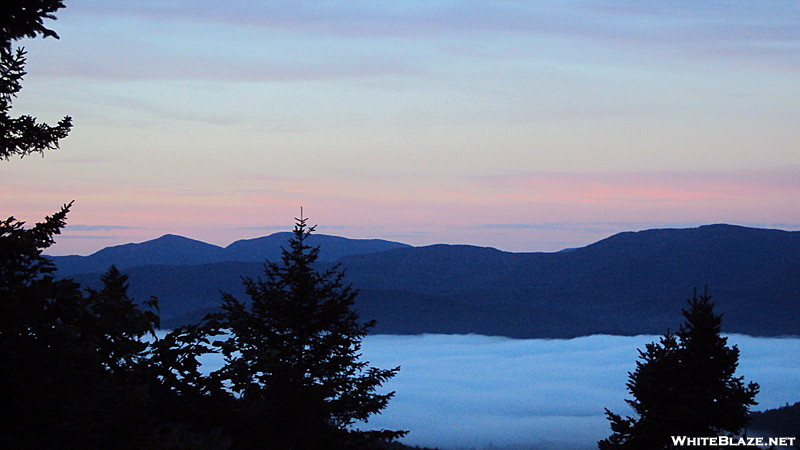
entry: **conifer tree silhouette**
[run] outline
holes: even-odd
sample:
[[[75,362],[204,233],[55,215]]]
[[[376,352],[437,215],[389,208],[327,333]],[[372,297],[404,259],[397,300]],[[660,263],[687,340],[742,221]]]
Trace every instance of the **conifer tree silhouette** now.
[[[103,278],[102,290],[86,292],[73,280],[56,278],[54,264],[41,253],[49,247],[65,225],[71,202],[30,229],[12,216],[0,222],[0,448],[135,448],[149,436],[147,382],[141,378],[147,345],[141,337],[152,332],[159,321],[155,313],[142,311],[127,295],[126,277],[112,267]],[[59,37],[44,25],[44,19],[55,19],[53,13],[64,6],[61,0],[20,0],[4,3],[0,17],[0,160],[55,149],[71,129],[71,117],[66,117],[54,127],[39,123],[31,115],[13,118],[9,115],[12,100],[21,89],[25,63],[25,52],[23,48],[12,49],[13,42],[24,37]]]
[[[68,279],[56,279],[54,265],[40,253],[53,243],[53,237],[60,232],[70,205],[66,205],[57,214],[30,228],[12,218],[0,222],[0,372],[3,376],[0,385],[0,448],[63,448],[67,442],[69,448],[120,448],[119,435],[125,435],[127,445],[147,437],[149,433],[144,424],[148,422],[146,380],[141,378],[146,362],[147,343],[142,340],[145,334],[152,334],[159,320],[154,313],[140,310],[127,295],[126,277],[112,267],[103,278],[103,289],[85,293],[78,284]]]
[[[676,334],[666,333],[658,343],[647,344],[644,351],[640,350],[635,372],[629,374],[628,391],[633,397],[627,401],[638,417],[622,417],[606,409],[612,432],[612,436],[597,443],[600,449],[649,449],[672,448],[671,436],[701,437],[723,435],[736,436],[747,426],[749,407],[757,404],[755,397],[759,390],[758,384],[751,382],[746,385],[742,376],[734,376],[738,364],[739,352],[737,346],[728,347],[726,338],[721,335],[721,316],[713,312],[714,304],[707,292],[699,296],[695,292],[687,309],[681,310],[685,321]]]
[[[247,305],[228,294],[224,295],[223,312],[212,318],[217,329],[228,333],[228,338],[218,343],[225,358],[225,366],[210,376],[230,388],[238,397],[235,413],[229,422],[235,448],[253,448],[266,445],[270,448],[283,449],[370,447],[405,435],[405,431],[358,431],[350,428],[357,421],[364,421],[385,408],[393,393],[379,394],[374,391],[384,382],[395,375],[399,369],[378,369],[359,359],[360,342],[374,322],[360,323],[353,306],[357,291],[343,283],[344,272],[337,267],[320,272],[314,268],[320,247],[308,247],[306,240],[313,229],[301,215],[295,226],[288,247],[283,249],[280,263],[266,262],[263,279],[244,279],[250,301]]]
[[[26,53],[23,48],[12,49],[12,42],[25,37],[33,38],[38,36],[58,38],[58,34],[44,26],[44,19],[56,20],[53,13],[64,6],[61,0],[16,0],[3,5],[3,12],[0,16],[0,159],[8,160],[11,156],[18,155],[22,157],[35,152],[44,153],[45,150],[53,150],[59,148],[59,141],[67,136],[72,126],[72,118],[66,115],[55,127],[37,122],[35,117],[27,115],[14,118],[10,115],[11,103],[22,87],[22,79],[25,75]]]

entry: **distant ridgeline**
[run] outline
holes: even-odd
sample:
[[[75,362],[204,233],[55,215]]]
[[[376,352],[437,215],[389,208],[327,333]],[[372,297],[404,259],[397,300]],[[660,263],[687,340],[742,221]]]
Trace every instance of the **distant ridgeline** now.
[[[800,402],[790,405],[788,405],[774,409],[753,413],[749,427],[751,436],[788,436],[800,437]],[[798,448],[797,444],[794,448]]]
[[[409,334],[427,333],[500,335],[519,338],[570,337],[593,334],[661,334],[680,320],[679,312],[695,287],[708,286],[719,311],[724,313],[724,332],[761,336],[800,335],[800,232],[749,228],[727,225],[712,225],[689,229],[662,229],[621,233],[585,247],[557,253],[511,253],[489,248],[460,245],[437,245],[417,247],[381,240],[358,240],[312,234],[311,244],[321,246],[320,261],[324,264],[340,263],[346,270],[348,281],[361,291],[356,303],[362,318],[379,321],[372,333]],[[242,297],[241,276],[259,277],[265,259],[276,260],[290,233],[279,233],[260,238],[238,241],[224,248],[170,234],[148,242],[110,247],[89,256],[53,257],[61,276],[73,278],[84,286],[99,287],[100,274],[113,263],[130,276],[130,294],[140,300],[158,296],[164,328],[194,322],[221,304],[220,290]]]

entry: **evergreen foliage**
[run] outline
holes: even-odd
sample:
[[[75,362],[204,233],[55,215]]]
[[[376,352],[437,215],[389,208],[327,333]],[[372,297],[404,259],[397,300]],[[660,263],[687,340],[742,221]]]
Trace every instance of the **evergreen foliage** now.
[[[627,388],[633,399],[626,400],[638,417],[622,417],[606,409],[612,432],[610,437],[599,442],[599,449],[648,449],[671,448],[671,436],[701,437],[723,435],[736,436],[747,426],[749,407],[757,404],[755,397],[759,390],[758,384],[751,382],[745,385],[742,376],[734,377],[740,352],[736,346],[728,347],[726,338],[721,336],[721,315],[715,314],[710,295],[704,294],[698,297],[695,292],[688,309],[681,311],[685,320],[676,334],[666,333],[658,343],[649,343],[639,354],[635,372],[629,374]]]
[[[193,324],[175,329],[162,338],[156,340],[152,343],[148,369],[148,375],[151,398],[155,407],[153,413],[155,428],[159,438],[157,448],[230,449],[231,439],[226,433],[224,418],[229,417],[235,400],[222,385],[201,372],[200,356],[214,352],[209,340],[209,329],[201,325]]]
[[[54,267],[40,252],[53,243],[53,236],[60,232],[70,205],[65,205],[58,213],[29,229],[13,218],[0,222],[0,372],[4,375],[0,388],[0,448],[50,448],[73,447],[98,448],[111,445],[122,434],[132,439],[146,435],[146,381],[142,378],[148,344],[142,338],[157,326],[157,317],[153,312],[140,310],[127,295],[126,277],[113,267],[104,276],[102,290],[84,292],[72,280],[58,280],[53,277]]]
[[[225,333],[226,339],[216,342],[225,358],[225,365],[210,376],[236,394],[236,405],[227,421],[235,448],[253,448],[265,445],[278,449],[371,447],[405,435],[405,431],[357,431],[350,428],[357,421],[364,421],[384,408],[394,393],[380,394],[374,392],[384,382],[396,374],[399,369],[377,369],[359,360],[360,342],[374,322],[360,323],[353,306],[357,291],[343,283],[344,272],[335,267],[321,273],[313,268],[320,248],[307,246],[306,240],[314,228],[306,226],[306,218],[297,220],[288,249],[283,249],[281,263],[266,262],[264,279],[243,279],[250,301],[247,305],[228,294],[224,295],[223,312],[213,317],[210,323],[217,333]]]
[[[148,345],[143,339],[158,323],[158,316],[150,311],[142,311],[127,294],[126,277],[113,267],[104,275],[102,290],[85,292],[72,280],[54,278],[55,267],[42,254],[64,226],[71,203],[30,229],[13,217],[0,221],[0,378],[0,448],[138,448],[148,437],[150,429],[146,352]],[[0,159],[54,149],[71,128],[71,119],[66,116],[55,128],[37,122],[34,117],[24,116],[14,119],[9,116],[12,100],[20,90],[24,72],[25,52],[20,48],[12,52],[12,42],[23,37],[58,36],[43,25],[44,19],[55,19],[52,13],[64,6],[60,0],[19,0],[4,5],[0,23]]]
[[[44,19],[55,19],[53,13],[64,6],[61,0],[16,0],[3,5],[3,13],[0,17],[0,159],[8,160],[11,156],[18,155],[22,157],[35,152],[44,153],[45,150],[53,150],[59,148],[59,140],[66,137],[72,126],[72,118],[66,115],[56,126],[38,123],[33,116],[25,115],[16,118],[10,117],[11,103],[22,87],[21,83],[25,73],[26,53],[23,48],[12,49],[12,42],[25,37],[33,38],[38,36],[58,38],[57,34],[44,26]]]
[[[179,328],[160,339],[154,334],[159,322],[155,298],[143,303],[151,310],[143,310],[128,294],[127,277],[112,265],[102,277],[101,290],[83,289],[70,279],[55,279],[55,265],[42,255],[64,226],[71,203],[30,229],[12,216],[0,223],[0,448],[191,448],[195,449],[240,448],[364,448],[385,443],[406,433],[401,431],[357,432],[348,428],[384,408],[393,394],[375,394],[375,389],[400,369],[380,370],[358,361],[360,341],[372,324],[360,324],[352,306],[356,291],[342,284],[342,271],[315,272],[311,267],[320,249],[303,244],[310,230],[301,218],[289,251],[283,253],[283,265],[268,264],[266,281],[245,280],[253,302],[251,308],[226,295],[224,312],[206,323]],[[10,118],[11,102],[21,88],[25,62],[25,49],[12,50],[12,42],[23,37],[59,37],[43,23],[65,5],[59,0],[20,0],[4,6],[0,27],[0,160],[56,148],[72,127],[68,116],[53,128],[29,116]],[[209,338],[223,331],[230,333],[229,339],[215,343],[226,357],[226,366],[209,376],[200,372],[199,356],[214,351]]]

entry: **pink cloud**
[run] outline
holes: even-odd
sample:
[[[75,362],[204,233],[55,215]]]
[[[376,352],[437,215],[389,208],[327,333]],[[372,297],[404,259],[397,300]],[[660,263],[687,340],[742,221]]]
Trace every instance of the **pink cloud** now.
[[[277,231],[257,228],[283,225],[289,230],[302,205],[307,215],[326,232],[357,238],[388,238],[402,236],[399,240],[416,245],[439,243],[468,243],[521,251],[548,250],[585,245],[616,232],[672,224],[736,223],[741,224],[800,224],[798,167],[772,170],[582,173],[536,172],[462,178],[416,177],[412,184],[369,178],[296,179],[291,177],[252,178],[226,187],[152,188],[106,187],[102,189],[77,189],[72,195],[78,199],[68,222],[85,225],[65,232],[65,239],[57,245],[56,253],[87,253],[109,245],[151,239],[170,232],[220,245]],[[28,192],[25,199],[15,199],[14,189],[0,190],[0,200],[16,215],[32,223],[55,211],[66,198],[64,192]],[[92,239],[80,237],[93,225]]]
[[[671,171],[590,173],[540,172],[475,177],[477,182],[488,188],[501,190],[518,199],[526,198],[543,201],[589,203],[606,202],[657,202],[661,203],[706,202],[740,199],[752,199],[777,196],[800,195],[800,168],[785,168],[772,170],[700,171],[675,172]]]

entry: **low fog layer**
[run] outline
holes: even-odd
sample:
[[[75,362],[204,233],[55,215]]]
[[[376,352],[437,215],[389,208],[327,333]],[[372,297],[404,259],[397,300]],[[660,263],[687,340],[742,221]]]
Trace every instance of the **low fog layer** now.
[[[627,373],[634,369],[639,349],[659,336],[592,336],[566,340],[521,340],[473,335],[439,335],[395,336],[380,335],[366,337],[363,343],[363,359],[380,368],[402,367],[400,373],[383,386],[397,393],[383,414],[374,417],[363,428],[407,429],[411,431],[403,441],[408,444],[453,448],[485,448],[489,446],[531,448],[596,448],[595,442],[611,433],[602,410],[606,407],[618,413],[630,412],[625,402]],[[729,337],[729,344],[737,344],[741,351],[739,374],[762,385],[757,411],[800,401],[800,338],[758,338],[734,335]],[[209,356],[204,367],[211,371],[221,364],[220,356]]]

